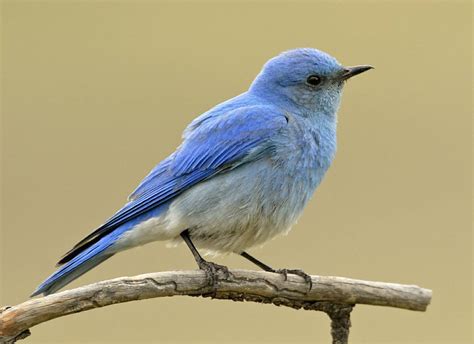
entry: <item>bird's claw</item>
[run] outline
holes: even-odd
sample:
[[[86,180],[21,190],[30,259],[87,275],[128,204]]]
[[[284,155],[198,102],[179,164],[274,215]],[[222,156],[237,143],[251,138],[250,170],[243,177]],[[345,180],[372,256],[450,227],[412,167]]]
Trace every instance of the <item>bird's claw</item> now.
[[[288,277],[288,274],[292,274],[297,275],[303,278],[308,286],[308,290],[309,292],[312,288],[312,281],[311,276],[304,272],[303,270],[299,269],[279,269],[275,271],[275,272],[280,274],[284,276],[284,280],[287,281]]]
[[[230,273],[229,272],[228,267],[204,260],[202,260],[199,264],[199,268],[204,271],[205,271],[211,286],[213,287],[217,284],[219,274],[222,274],[226,280],[228,278]]]

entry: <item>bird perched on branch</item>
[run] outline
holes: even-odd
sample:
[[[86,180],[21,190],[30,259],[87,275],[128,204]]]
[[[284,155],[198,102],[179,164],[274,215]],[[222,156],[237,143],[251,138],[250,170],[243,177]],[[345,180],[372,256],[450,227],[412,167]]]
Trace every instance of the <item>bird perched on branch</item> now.
[[[330,166],[336,151],[336,135],[337,113],[345,80],[372,68],[368,66],[344,67],[333,57],[317,49],[304,48],[285,52],[269,60],[246,92],[216,106],[195,119],[184,131],[182,144],[173,153],[154,168],[129,197],[129,202],[106,222],[78,243],[60,259],[58,269],[39,286],[33,295],[53,293],[120,251],[155,241],[185,242],[193,254],[198,266],[212,276],[226,267],[205,260],[197,249],[223,253],[237,253],[265,270],[306,275],[300,270],[275,270],[248,254],[247,249],[260,245],[279,234],[288,232],[301,213]]]

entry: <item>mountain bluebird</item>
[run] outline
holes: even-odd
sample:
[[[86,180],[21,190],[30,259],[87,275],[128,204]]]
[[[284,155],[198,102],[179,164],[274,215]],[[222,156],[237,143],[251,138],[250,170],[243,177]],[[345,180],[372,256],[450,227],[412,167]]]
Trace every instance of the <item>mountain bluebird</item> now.
[[[120,251],[155,241],[185,242],[192,252],[199,267],[215,278],[217,271],[226,268],[203,259],[197,248],[216,253],[237,253],[267,271],[304,274],[301,270],[274,270],[245,251],[291,229],[330,166],[336,151],[336,135],[337,113],[344,83],[348,79],[373,67],[366,65],[345,68],[333,57],[317,49],[304,48],[285,52],[269,60],[246,92],[214,107],[191,122],[184,132],[182,144],[173,153],[154,168],[129,197],[128,203],[102,225],[74,246],[58,263],[60,267],[36,289],[33,295],[53,293]]]

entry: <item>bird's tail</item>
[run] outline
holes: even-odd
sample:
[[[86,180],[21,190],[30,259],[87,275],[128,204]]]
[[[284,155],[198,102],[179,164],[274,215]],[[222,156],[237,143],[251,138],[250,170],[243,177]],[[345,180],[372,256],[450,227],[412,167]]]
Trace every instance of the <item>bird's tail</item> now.
[[[93,245],[88,247],[74,257],[63,265],[50,276],[33,292],[32,297],[41,294],[48,295],[60,289],[93,268],[112,256],[115,254],[108,250],[115,241],[117,237],[114,235],[109,235],[104,237]]]

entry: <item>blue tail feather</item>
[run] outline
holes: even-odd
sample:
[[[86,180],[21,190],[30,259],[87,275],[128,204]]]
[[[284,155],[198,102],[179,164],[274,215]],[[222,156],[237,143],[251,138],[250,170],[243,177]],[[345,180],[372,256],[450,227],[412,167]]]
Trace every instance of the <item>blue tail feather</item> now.
[[[105,237],[76,256],[57,270],[38,287],[31,296],[35,296],[41,294],[47,295],[53,293],[82,275],[107,259],[111,257],[114,253],[107,252],[107,249],[109,249],[118,237],[115,233],[112,233]]]
[[[132,230],[138,224],[151,218],[158,216],[168,209],[168,203],[165,204],[139,216],[118,227],[109,233],[104,233],[96,238],[89,244],[75,248],[73,254],[69,253],[67,261],[62,265],[37,288],[31,296],[35,296],[41,294],[47,295],[55,292],[79,277],[112,256],[116,253],[110,249],[125,231]]]

